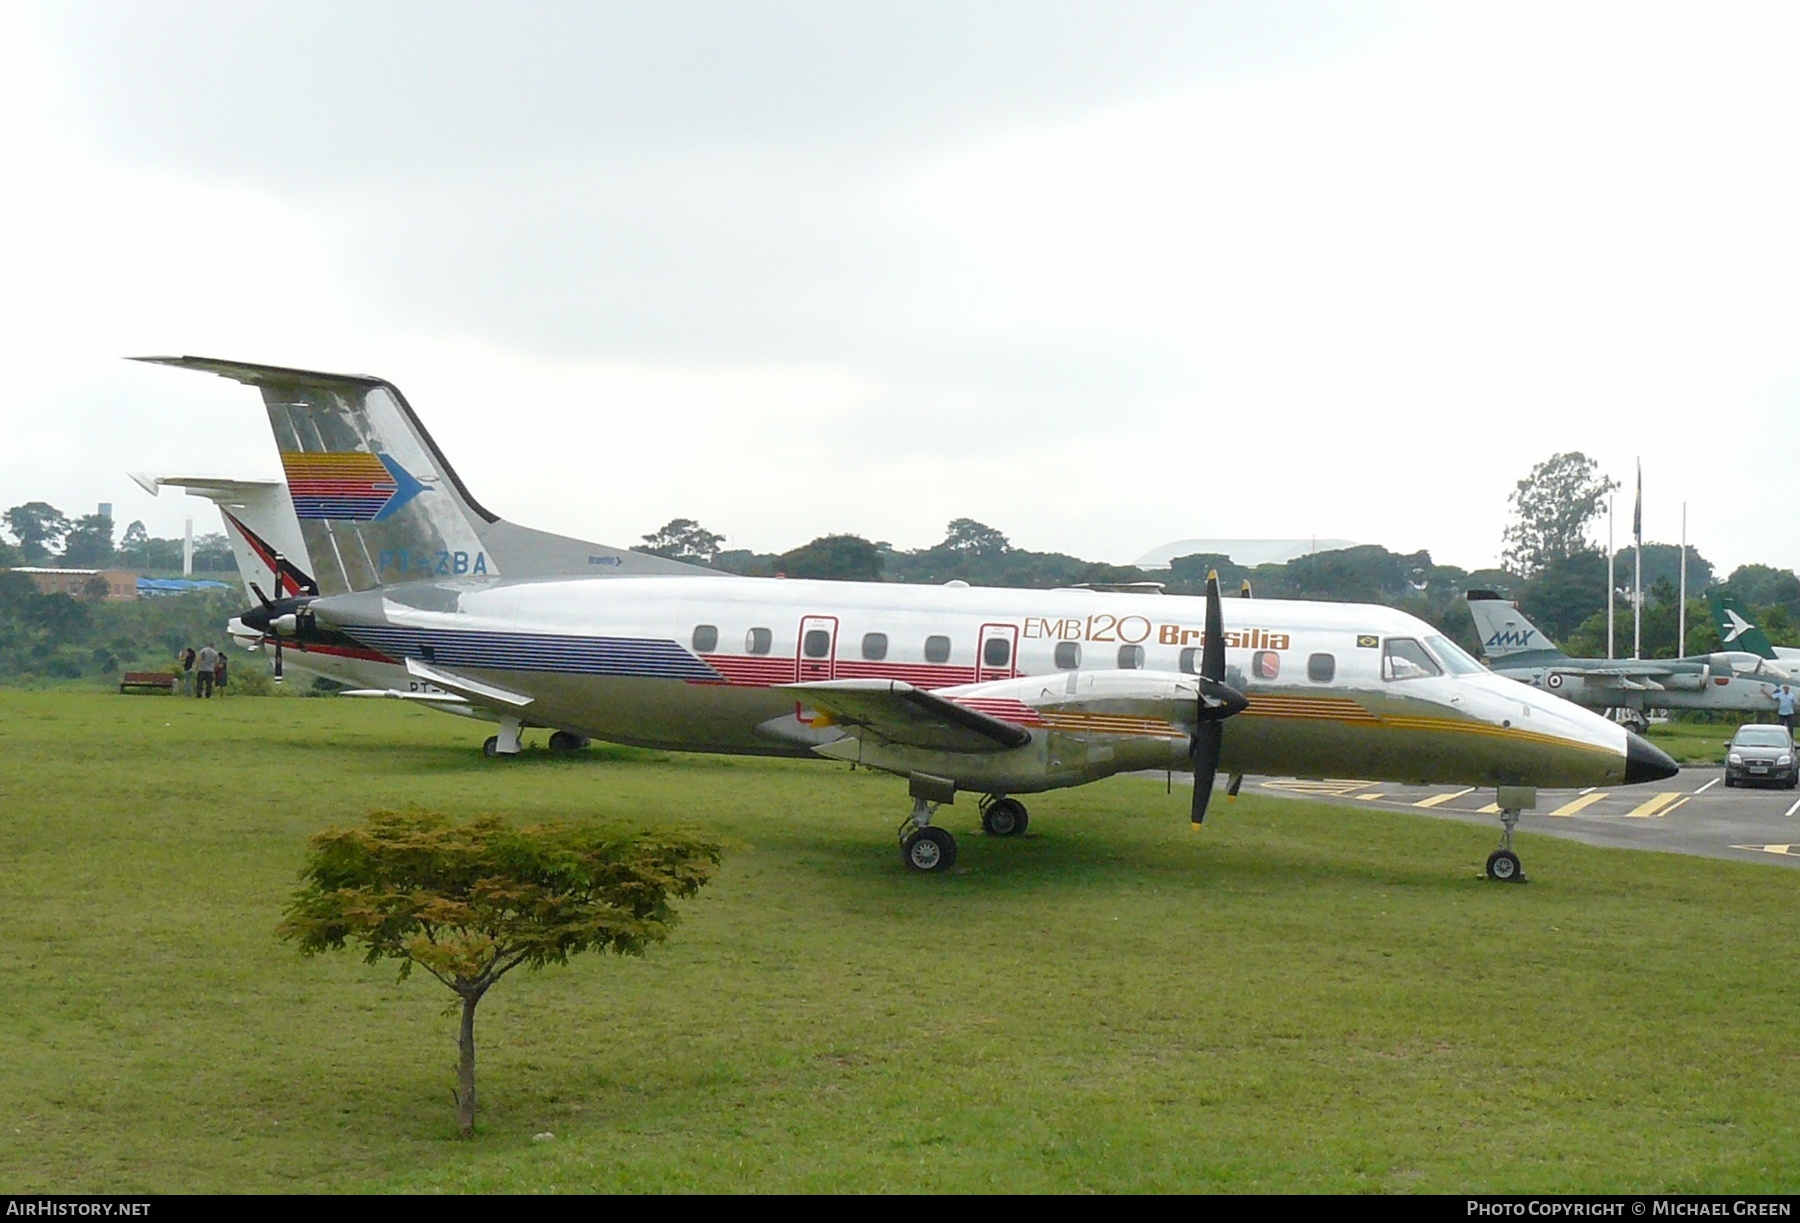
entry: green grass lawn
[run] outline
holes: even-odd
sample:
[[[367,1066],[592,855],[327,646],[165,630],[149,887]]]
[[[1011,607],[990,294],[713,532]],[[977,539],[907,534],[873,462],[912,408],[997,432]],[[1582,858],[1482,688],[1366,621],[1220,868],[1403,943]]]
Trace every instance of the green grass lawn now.
[[[475,751],[487,728],[392,703],[0,693],[0,1190],[818,1190],[1793,1191],[1800,1182],[1800,1042],[1795,1033],[1799,874],[1771,867],[1597,848],[1524,834],[1529,886],[1489,885],[1479,874],[1495,833],[1424,816],[1245,797],[1190,833],[1184,793],[1133,778],[1034,799],[1031,837],[983,839],[968,801],[945,813],[961,840],[960,872],[942,879],[905,873],[891,833],[906,805],[901,782],[826,764],[673,757],[614,749],[493,761]],[[454,1025],[442,986],[343,956],[305,960],[273,936],[312,830],[406,803],[468,813],[691,825],[728,840],[725,864],[670,943],[641,960],[595,959],[504,980],[481,1008],[481,1134],[470,1144],[453,1138]]]
[[[1737,725],[1669,722],[1652,724],[1648,732],[1649,739],[1681,764],[1723,765],[1727,746],[1737,729]]]

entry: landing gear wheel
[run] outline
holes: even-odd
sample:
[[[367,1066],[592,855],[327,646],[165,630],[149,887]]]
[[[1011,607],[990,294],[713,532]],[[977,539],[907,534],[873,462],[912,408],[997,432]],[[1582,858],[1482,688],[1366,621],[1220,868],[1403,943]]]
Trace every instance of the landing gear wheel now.
[[[548,740],[548,747],[552,752],[563,753],[569,753],[579,751],[587,747],[590,741],[585,737],[566,731],[559,730],[552,733]]]
[[[1517,882],[1523,879],[1521,864],[1517,856],[1511,850],[1499,849],[1490,854],[1486,862],[1486,872],[1489,879],[1504,882]]]
[[[999,798],[988,804],[982,812],[982,826],[985,833],[994,836],[1023,836],[1029,824],[1028,812],[1024,804],[1013,798]]]
[[[490,758],[498,755],[498,736],[490,736],[485,741],[482,746],[483,755]]]
[[[949,871],[955,864],[957,849],[955,839],[946,829],[928,825],[907,835],[901,845],[901,858],[909,869],[923,873],[940,873]]]

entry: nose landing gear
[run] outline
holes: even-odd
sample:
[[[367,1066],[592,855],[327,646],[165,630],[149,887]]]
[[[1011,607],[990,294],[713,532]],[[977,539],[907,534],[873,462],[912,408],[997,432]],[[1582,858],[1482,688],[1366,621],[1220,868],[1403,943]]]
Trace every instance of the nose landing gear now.
[[[1514,829],[1520,816],[1519,807],[1504,808],[1500,813],[1503,825],[1503,833],[1500,847],[1491,853],[1486,860],[1486,875],[1491,880],[1503,882],[1525,882],[1520,861],[1512,847]]]

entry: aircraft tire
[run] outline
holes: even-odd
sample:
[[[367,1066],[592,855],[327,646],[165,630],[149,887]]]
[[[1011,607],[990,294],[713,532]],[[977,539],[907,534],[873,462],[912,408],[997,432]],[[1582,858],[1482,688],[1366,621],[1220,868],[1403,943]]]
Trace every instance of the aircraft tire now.
[[[498,756],[498,740],[497,736],[489,736],[482,745],[482,751],[483,755],[490,758]]]
[[[954,837],[947,830],[933,826],[915,830],[903,840],[901,847],[902,861],[910,870],[921,873],[941,873],[949,871],[955,864],[957,847]]]
[[[582,750],[590,743],[585,737],[570,732],[558,730],[551,734],[548,741],[548,747],[552,752],[563,753],[570,753]]]
[[[992,836],[1023,836],[1030,820],[1024,804],[1013,798],[1001,798],[990,804],[982,814],[983,831]]]
[[[1502,882],[1518,882],[1523,880],[1522,868],[1518,858],[1512,851],[1501,849],[1490,854],[1486,863],[1486,874],[1489,879]]]

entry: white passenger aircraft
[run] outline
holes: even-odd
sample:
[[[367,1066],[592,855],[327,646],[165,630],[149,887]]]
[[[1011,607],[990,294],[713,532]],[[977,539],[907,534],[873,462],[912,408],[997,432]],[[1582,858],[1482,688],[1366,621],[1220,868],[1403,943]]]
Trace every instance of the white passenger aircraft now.
[[[274,596],[241,618],[279,642],[368,653],[501,718],[500,751],[515,751],[526,719],[609,740],[678,750],[821,757],[864,764],[908,779],[913,809],[901,828],[901,858],[914,871],[948,870],[957,844],[933,816],[960,791],[980,795],[984,829],[999,836],[1024,831],[1028,812],[1016,797],[1144,769],[1193,771],[1192,822],[1203,821],[1217,772],[1334,777],[1499,786],[1504,836],[1487,867],[1493,878],[1519,878],[1511,833],[1531,787],[1627,784],[1673,776],[1677,766],[1657,748],[1598,715],[1491,674],[1425,623],[1391,608],[1351,604],[1232,599],[1230,625],[1214,579],[1205,599],[1125,594],[739,578],[686,567],[621,578],[554,577],[513,562],[490,546],[495,517],[475,503],[397,390],[383,380],[180,356],[145,360],[222,375],[261,389],[317,581],[349,592]]]

